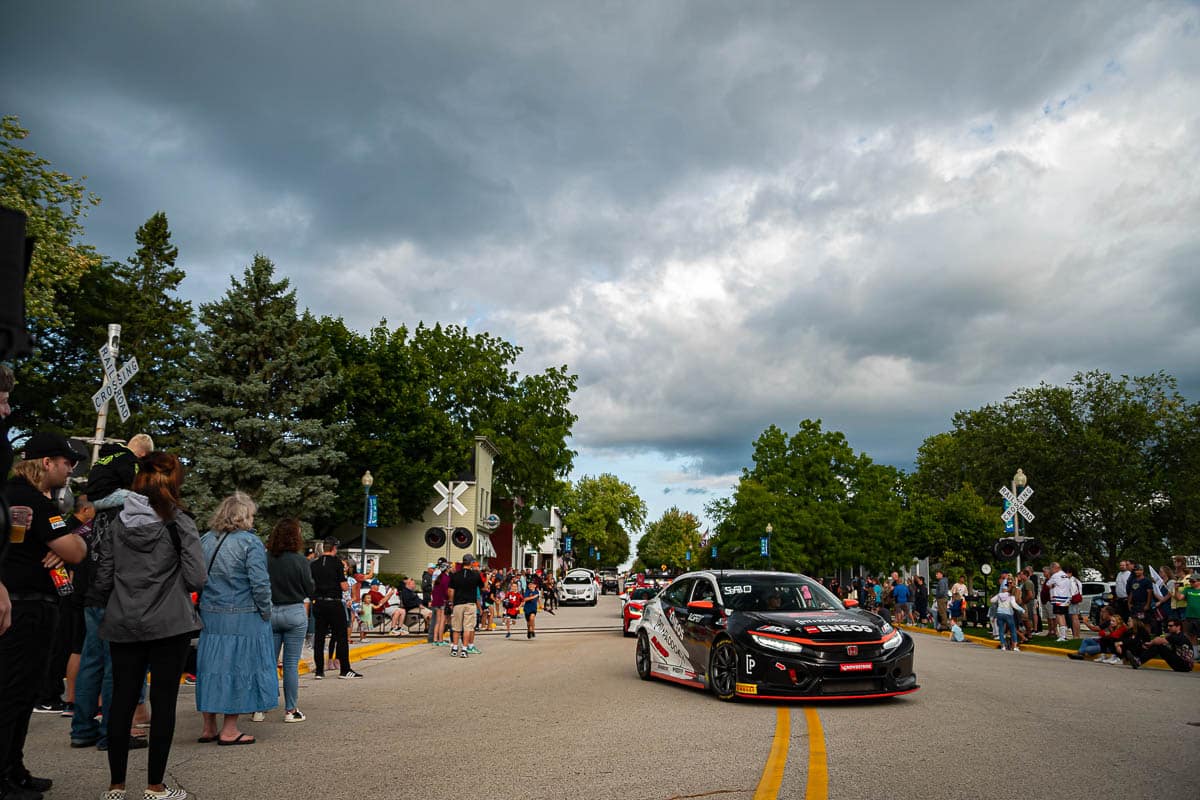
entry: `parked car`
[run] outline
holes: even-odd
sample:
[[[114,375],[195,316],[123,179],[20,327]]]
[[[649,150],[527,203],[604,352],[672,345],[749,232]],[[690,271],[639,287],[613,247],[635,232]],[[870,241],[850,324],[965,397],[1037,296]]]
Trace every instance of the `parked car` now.
[[[593,606],[597,605],[598,587],[592,576],[582,571],[572,571],[566,575],[559,584],[558,597],[560,604],[583,603]]]
[[[1081,581],[1083,599],[1080,610],[1081,616],[1087,617],[1090,613],[1094,599],[1102,598],[1107,602],[1111,600],[1115,585],[1113,581]]]
[[[606,594],[610,592],[616,594],[620,592],[620,580],[617,572],[600,572],[601,584],[601,594]]]

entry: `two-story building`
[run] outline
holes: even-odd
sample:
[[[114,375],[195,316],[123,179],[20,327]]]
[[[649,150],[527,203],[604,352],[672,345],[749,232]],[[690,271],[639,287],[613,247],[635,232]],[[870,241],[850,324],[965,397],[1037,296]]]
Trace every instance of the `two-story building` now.
[[[368,565],[377,565],[376,571],[403,574],[417,579],[428,564],[442,557],[458,562],[468,552],[475,554],[483,567],[497,555],[490,536],[496,527],[492,509],[493,499],[493,464],[499,453],[494,444],[484,436],[475,436],[472,467],[444,484],[450,492],[463,485],[456,498],[465,511],[459,512],[451,502],[440,514],[434,510],[442,498],[430,487],[430,501],[421,519],[400,526],[369,528],[366,555]],[[348,522],[337,529],[342,552],[358,560],[361,546],[361,529]]]

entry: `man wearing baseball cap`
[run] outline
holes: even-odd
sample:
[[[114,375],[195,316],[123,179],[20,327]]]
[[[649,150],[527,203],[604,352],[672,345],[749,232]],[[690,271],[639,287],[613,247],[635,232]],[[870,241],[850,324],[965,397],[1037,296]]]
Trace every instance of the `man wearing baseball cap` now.
[[[469,653],[479,653],[478,649],[474,647],[474,630],[478,612],[479,598],[483,585],[481,577],[476,568],[477,560],[473,554],[468,553],[463,556],[461,569],[450,578],[449,600],[452,606],[452,624],[451,635],[452,639],[451,656],[468,657]]]
[[[4,490],[12,515],[8,549],[0,570],[0,580],[7,588],[12,602],[12,627],[0,640],[0,797],[15,800],[38,798],[53,785],[49,779],[32,777],[23,762],[23,748],[38,689],[45,670],[58,620],[60,594],[51,574],[66,563],[77,564],[87,555],[83,538],[70,532],[52,495],[65,486],[74,466],[82,457],[61,434],[38,431],[26,443],[22,460],[17,462]]]
[[[1185,602],[1183,626],[1183,631],[1188,637],[1195,649],[1200,633],[1200,573],[1192,573],[1188,578],[1186,587],[1181,581],[1176,590],[1176,598]]]

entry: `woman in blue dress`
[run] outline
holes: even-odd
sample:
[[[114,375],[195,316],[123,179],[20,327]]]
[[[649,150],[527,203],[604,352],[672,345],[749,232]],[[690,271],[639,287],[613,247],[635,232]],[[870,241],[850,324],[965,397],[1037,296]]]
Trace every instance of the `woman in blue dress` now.
[[[210,531],[200,539],[209,574],[199,606],[204,625],[199,642],[197,660],[196,702],[204,721],[199,743],[216,742],[220,745],[254,744],[255,738],[238,730],[238,716],[274,708],[278,701],[278,675],[272,650],[273,638],[271,623],[272,597],[265,547],[253,530],[256,505],[246,494],[237,491],[222,502],[210,521]],[[217,714],[224,714],[223,724],[218,731]]]

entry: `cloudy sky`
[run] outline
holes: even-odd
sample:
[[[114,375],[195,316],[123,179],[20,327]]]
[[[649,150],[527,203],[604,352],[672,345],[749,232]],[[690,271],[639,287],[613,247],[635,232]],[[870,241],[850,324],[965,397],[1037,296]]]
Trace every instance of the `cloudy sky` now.
[[[369,2],[43,2],[4,4],[1,107],[33,132],[27,144],[103,197],[87,221],[89,240],[111,257],[128,256],[135,228],[157,209],[168,213],[193,301],[210,301],[261,251],[295,283],[301,303],[364,330],[373,323],[459,322],[518,343],[527,372],[565,363],[578,373],[577,475],[611,471],[637,486],[655,518],[671,505],[702,513],[706,501],[729,493],[757,435],[772,422],[791,432],[802,418],[820,418],[878,461],[909,467],[924,437],[948,429],[953,412],[1001,399],[1017,387],[1066,381],[1078,370],[1174,374],[1191,401],[1200,397],[1200,11],[1195,3],[1085,3]]]

